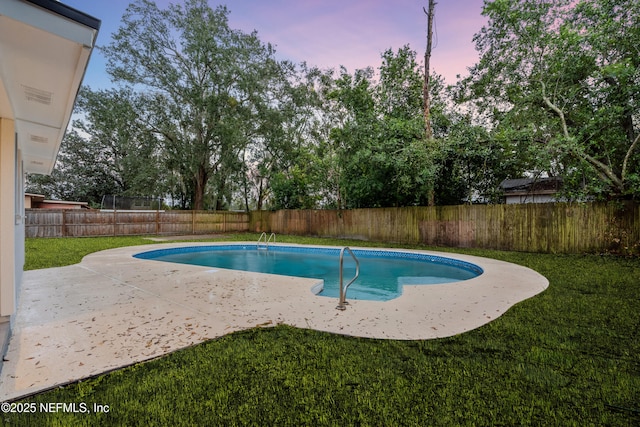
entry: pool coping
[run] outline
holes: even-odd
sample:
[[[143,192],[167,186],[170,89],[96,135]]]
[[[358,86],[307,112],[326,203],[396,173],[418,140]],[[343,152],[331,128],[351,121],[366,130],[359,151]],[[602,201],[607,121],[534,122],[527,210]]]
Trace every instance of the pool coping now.
[[[0,401],[13,399],[156,357],[243,329],[285,324],[297,327],[366,338],[413,340],[433,339],[460,334],[491,322],[517,303],[540,293],[548,287],[548,279],[529,268],[497,260],[453,253],[403,249],[384,249],[389,251],[427,254],[469,262],[480,266],[485,272],[479,276],[465,281],[434,285],[404,285],[400,296],[387,302],[352,300],[345,311],[336,310],[337,299],[313,295],[312,289],[318,280],[164,262],[134,258],[134,254],[153,250],[189,246],[206,246],[235,244],[255,245],[255,242],[191,242],[155,244],[106,250],[88,255],[78,265],[25,272],[12,335],[0,375]],[[353,246],[353,250],[372,250]],[[307,247],[311,245],[283,245]]]

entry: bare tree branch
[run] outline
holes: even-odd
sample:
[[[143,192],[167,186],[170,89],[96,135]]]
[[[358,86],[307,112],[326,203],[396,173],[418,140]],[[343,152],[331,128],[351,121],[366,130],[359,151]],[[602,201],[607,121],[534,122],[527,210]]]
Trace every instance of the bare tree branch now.
[[[623,182],[625,181],[627,168],[628,161],[631,155],[634,150],[640,139],[640,133],[639,133],[634,140],[626,154],[624,159],[622,168],[621,177]]]
[[[611,168],[582,150],[577,150],[574,144],[570,144],[569,149],[573,154],[584,159],[597,169],[600,174],[605,177],[622,192],[624,189],[624,176],[622,179],[615,174]],[[539,79],[542,90],[542,98],[546,105],[557,114],[560,119],[562,128],[563,135],[567,141],[572,141],[573,137],[570,136],[564,113],[564,112],[547,97],[546,92],[546,87],[542,79]],[[630,149],[631,151],[638,140],[638,137]],[[625,162],[630,154],[629,150],[625,158]]]

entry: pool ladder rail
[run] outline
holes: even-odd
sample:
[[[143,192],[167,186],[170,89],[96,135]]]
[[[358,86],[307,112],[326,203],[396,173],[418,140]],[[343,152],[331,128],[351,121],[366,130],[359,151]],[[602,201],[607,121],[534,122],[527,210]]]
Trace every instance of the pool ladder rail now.
[[[339,272],[339,304],[335,309],[342,310],[346,310],[346,306],[348,303],[346,300],[346,293],[349,286],[358,278],[359,274],[359,262],[357,258],[353,252],[349,247],[345,247],[340,251]],[[354,260],[356,264],[356,271],[355,275],[347,284],[343,286],[343,275],[344,253],[345,251],[349,252],[349,253]]]
[[[271,233],[267,240],[267,236],[266,232],[263,232],[259,238],[257,244],[257,249],[259,250],[261,249],[268,250],[269,244],[270,243],[272,238],[273,238],[273,243],[277,242],[276,241],[276,237],[275,233]],[[264,237],[264,242],[262,246],[260,245]]]

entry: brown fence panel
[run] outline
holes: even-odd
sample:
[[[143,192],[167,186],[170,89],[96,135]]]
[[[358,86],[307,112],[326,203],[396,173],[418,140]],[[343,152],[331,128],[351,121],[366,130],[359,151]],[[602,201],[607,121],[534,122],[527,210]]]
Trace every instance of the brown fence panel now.
[[[157,234],[163,235],[164,234],[170,235],[189,234],[193,234],[193,215],[191,211],[167,211],[158,213],[158,229]]]
[[[64,237],[101,236],[154,235],[204,234],[231,231],[249,231],[249,217],[248,213],[226,212],[190,211],[111,211],[26,209],[25,233],[26,237]]]
[[[115,234],[115,225],[118,219],[112,214],[106,215],[98,211],[76,210],[67,210],[63,212],[65,227],[64,225],[62,237],[102,236]]]
[[[249,225],[248,230],[252,232],[263,232],[271,233],[271,217],[274,212],[261,210],[262,211],[254,211],[249,214]]]
[[[116,211],[113,215],[115,222],[115,226],[114,235],[120,236],[141,235],[149,235],[157,233],[157,227],[156,223],[157,219],[157,213],[153,211],[145,212]]]
[[[249,230],[250,213],[241,212],[223,212],[224,219],[223,226],[223,232],[245,232]]]
[[[25,219],[25,233],[27,237],[61,237],[63,234],[64,221],[63,210],[43,209],[39,209],[37,215],[33,209],[27,209]]]
[[[78,210],[27,209],[25,227],[26,237],[102,236],[115,235],[171,235],[251,231],[299,235],[308,235],[406,243],[422,243],[430,245],[456,247],[471,247],[521,251],[563,253],[596,252],[640,253],[640,204],[630,203],[619,203],[488,205],[476,205],[338,210],[287,210],[271,212],[261,211],[248,213],[195,211],[138,212],[126,211],[109,212]]]
[[[348,210],[299,210],[268,212],[251,212],[250,229],[257,232],[263,231],[285,234],[308,235],[406,243],[421,243],[438,246],[483,248],[535,252],[565,253],[598,252],[640,253],[640,204],[630,203],[590,203],[580,204],[558,203],[505,205],[474,205],[364,209]]]

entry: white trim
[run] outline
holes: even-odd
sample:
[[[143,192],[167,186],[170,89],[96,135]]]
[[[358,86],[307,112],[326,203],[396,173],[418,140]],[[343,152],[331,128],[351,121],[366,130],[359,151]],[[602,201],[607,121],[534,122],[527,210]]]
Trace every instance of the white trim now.
[[[87,47],[93,48],[97,34],[97,30],[87,31],[89,28],[74,21],[52,13],[51,12],[20,0],[2,0],[0,3],[0,14],[33,27],[38,28],[50,33]]]

